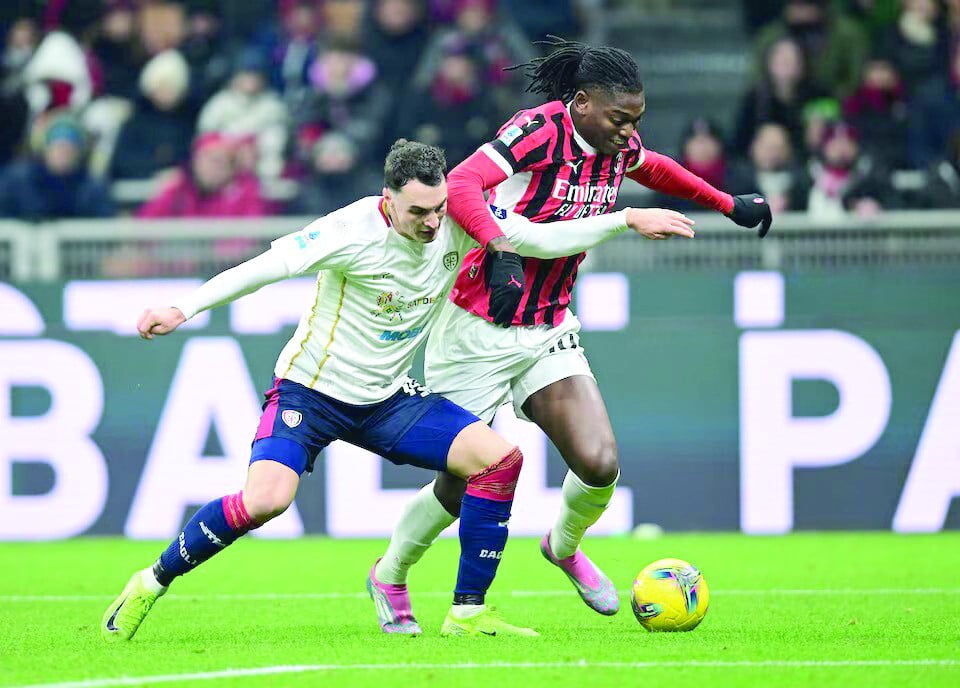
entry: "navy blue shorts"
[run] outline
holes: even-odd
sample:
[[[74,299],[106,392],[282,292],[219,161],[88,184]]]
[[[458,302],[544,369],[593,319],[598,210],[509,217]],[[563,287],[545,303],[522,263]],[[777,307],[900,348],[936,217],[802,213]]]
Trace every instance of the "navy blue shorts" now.
[[[376,453],[396,464],[408,464],[437,471],[446,471],[448,450],[456,436],[467,426],[478,421],[477,417],[440,395],[431,393],[412,380],[384,402],[367,405],[348,404],[289,380],[275,378],[273,387],[265,393],[263,412],[253,446],[251,462],[267,459],[282,463],[298,473],[311,472],[317,456],[331,442],[339,439]]]

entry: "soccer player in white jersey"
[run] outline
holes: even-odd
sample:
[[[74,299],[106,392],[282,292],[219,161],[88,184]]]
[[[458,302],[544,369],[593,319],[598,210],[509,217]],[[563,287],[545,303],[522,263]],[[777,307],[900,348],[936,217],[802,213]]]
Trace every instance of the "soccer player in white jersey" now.
[[[143,338],[169,334],[197,313],[232,301],[263,286],[296,275],[319,272],[315,295],[276,364],[274,384],[266,396],[243,491],[210,501],[198,510],[152,566],[136,572],[102,617],[101,636],[108,641],[131,639],[152,607],[176,577],[185,574],[251,530],[283,512],[293,501],[302,473],[311,471],[318,453],[337,438],[372,451],[392,461],[450,473],[467,483],[461,514],[461,557],[452,607],[441,628],[441,635],[537,635],[534,630],[510,625],[485,605],[485,594],[494,577],[504,548],[514,490],[522,462],[522,454],[473,415],[407,377],[415,354],[449,294],[464,254],[476,244],[447,215],[444,153],[432,146],[399,140],[386,158],[384,196],[364,198],[274,242],[268,251],[211,279],[176,306],[146,309],[137,325]],[[538,258],[574,254],[631,228],[651,238],[693,235],[688,218],[668,210],[629,210],[615,215],[570,222],[546,232],[521,216],[502,214],[501,228],[521,253]],[[366,583],[384,632],[418,635],[421,631],[412,613],[406,586],[380,582],[375,565]]]

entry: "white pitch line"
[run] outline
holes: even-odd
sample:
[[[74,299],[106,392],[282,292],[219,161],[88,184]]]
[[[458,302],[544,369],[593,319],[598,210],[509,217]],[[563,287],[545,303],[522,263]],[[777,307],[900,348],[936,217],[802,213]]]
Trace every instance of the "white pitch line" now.
[[[960,588],[847,588],[815,589],[729,589],[711,590],[711,597],[738,596],[880,596],[905,595],[960,595]],[[170,594],[165,596],[165,600],[198,601],[207,600],[240,601],[318,600],[365,599],[369,595],[364,592],[319,592],[315,593],[244,593],[230,594],[226,593]],[[100,594],[96,595],[0,595],[0,603],[27,602],[64,602],[107,601],[113,599],[115,595]],[[512,597],[557,597],[571,594],[569,590],[515,590],[495,593]],[[436,597],[447,597],[451,595],[450,591],[416,591],[411,593],[413,598]],[[631,590],[619,590],[620,595],[629,595]]]
[[[396,671],[522,669],[646,669],[673,668],[788,668],[901,667],[960,667],[960,659],[908,659],[904,660],[786,660],[746,661],[698,660],[635,662],[592,662],[585,660],[573,662],[510,662],[476,663],[428,663],[283,665],[242,669],[132,677],[105,678],[3,687],[8,688],[100,688],[242,677],[341,671]]]

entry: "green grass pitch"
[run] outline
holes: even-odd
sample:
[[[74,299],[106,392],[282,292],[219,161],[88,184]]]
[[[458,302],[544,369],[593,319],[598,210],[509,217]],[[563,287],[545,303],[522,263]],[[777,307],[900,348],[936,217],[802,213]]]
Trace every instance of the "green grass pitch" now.
[[[532,625],[543,634],[539,639],[439,638],[439,627],[449,604],[457,560],[457,541],[441,540],[410,576],[414,607],[426,633],[420,639],[381,635],[363,585],[367,572],[384,541],[312,538],[281,542],[246,538],[181,580],[160,600],[134,640],[119,647],[102,643],[97,632],[101,613],[135,569],[151,563],[162,545],[118,539],[83,539],[54,543],[0,543],[0,688],[25,685],[117,686],[121,685],[232,686],[522,686],[840,686],[960,686],[960,532],[926,536],[900,536],[886,533],[806,534],[777,537],[730,535],[672,535],[646,541],[628,538],[588,539],[586,550],[625,591],[644,564],[667,555],[687,559],[702,569],[711,591],[711,608],[703,624],[692,633],[650,634],[634,621],[626,592],[620,614],[604,618],[584,607],[563,575],[541,559],[535,539],[511,540],[489,599],[512,621]]]

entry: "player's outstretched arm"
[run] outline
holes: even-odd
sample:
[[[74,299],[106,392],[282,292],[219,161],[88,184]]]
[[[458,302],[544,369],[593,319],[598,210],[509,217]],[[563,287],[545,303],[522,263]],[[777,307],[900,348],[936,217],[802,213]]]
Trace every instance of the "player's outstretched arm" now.
[[[656,191],[695,202],[705,207],[723,213],[738,225],[748,228],[759,227],[758,234],[760,238],[765,237],[772,224],[772,213],[769,206],[759,194],[733,196],[717,189],[669,157],[650,150],[644,150],[640,163],[627,172],[627,176],[641,184]]]
[[[632,230],[649,239],[665,239],[674,236],[693,238],[693,220],[678,212],[660,208],[642,209],[630,209],[579,219],[543,224],[534,223],[520,215],[501,212],[503,218],[498,218],[498,223],[522,256],[537,258],[556,258],[574,255],[592,248],[628,230]]]
[[[145,339],[152,339],[154,335],[167,335],[198,313],[231,302],[268,284],[287,278],[290,274],[287,264],[281,254],[275,249],[271,249],[262,254],[215,276],[174,306],[148,309],[140,317],[137,327],[141,337]]]

